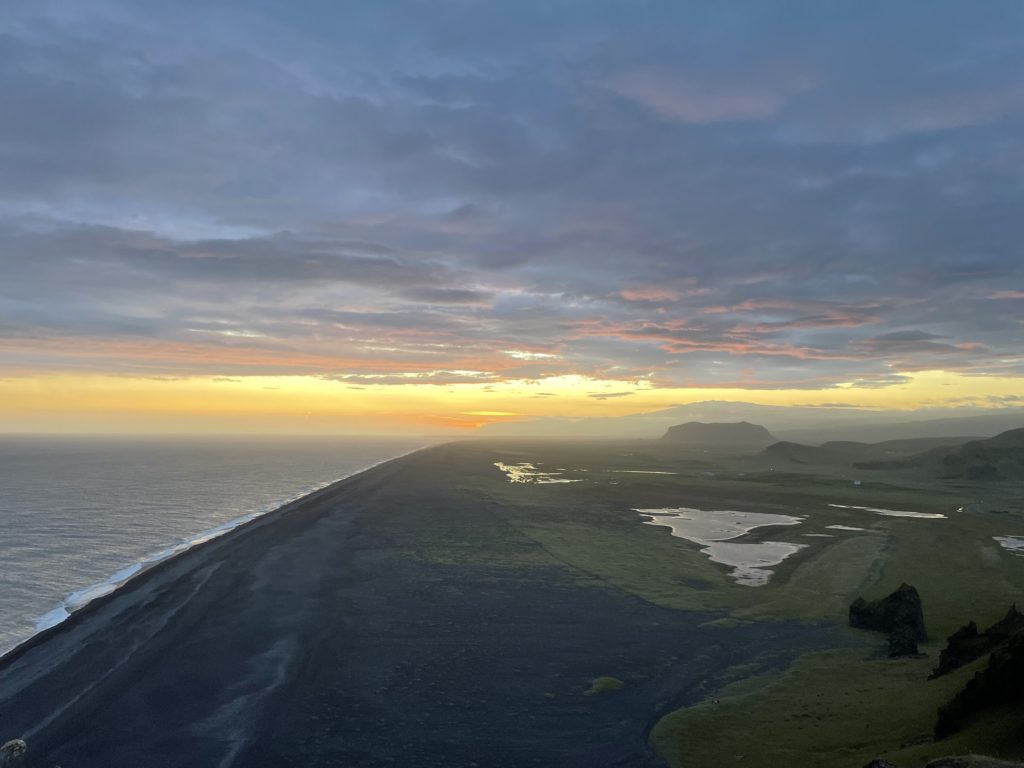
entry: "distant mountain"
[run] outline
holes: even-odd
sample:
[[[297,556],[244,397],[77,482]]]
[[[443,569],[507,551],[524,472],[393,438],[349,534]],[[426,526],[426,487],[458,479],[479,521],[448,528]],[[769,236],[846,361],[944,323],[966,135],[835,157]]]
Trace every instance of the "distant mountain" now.
[[[542,417],[486,425],[476,432],[481,437],[532,437],[567,439],[657,439],[671,426],[690,421],[711,422],[729,422],[744,421],[762,425],[778,438],[795,442],[817,444],[830,440],[844,440],[870,443],[905,438],[945,438],[951,435],[993,436],[1009,428],[1024,427],[1024,408],[986,409],[936,409],[912,411],[886,411],[839,406],[776,406],[727,401],[704,401],[647,412],[615,417],[568,418]]]
[[[756,450],[770,445],[777,441],[764,426],[742,421],[738,422],[716,423],[689,422],[680,425],[670,426],[661,440],[699,448],[719,448]]]
[[[973,440],[956,447],[940,447],[903,459],[888,461],[877,461],[859,462],[855,466],[866,469],[916,469],[938,478],[976,480],[1024,480],[1024,428],[1009,430],[989,439]]]
[[[863,414],[858,421],[851,423],[847,421],[827,423],[810,428],[774,429],[774,433],[791,440],[814,443],[822,439],[842,440],[872,443],[924,438],[945,439],[952,435],[974,435],[985,438],[994,436],[1010,428],[1024,428],[1024,409],[998,409],[993,412],[954,417],[919,419],[880,420],[877,412]],[[904,417],[911,415],[906,412],[896,412],[893,416]]]
[[[758,455],[764,458],[783,463],[814,465],[850,465],[855,462],[876,461],[888,461],[921,453],[936,448],[952,448],[977,438],[973,437],[945,437],[882,441],[878,443],[865,443],[850,441],[831,441],[815,446],[787,441],[779,442],[769,446]]]

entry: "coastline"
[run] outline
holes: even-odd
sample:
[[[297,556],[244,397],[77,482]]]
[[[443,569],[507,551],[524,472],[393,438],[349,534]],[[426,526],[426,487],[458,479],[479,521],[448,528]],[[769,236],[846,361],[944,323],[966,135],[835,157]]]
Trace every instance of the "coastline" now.
[[[430,449],[434,445],[426,445],[377,462],[303,492],[265,509],[245,514],[209,529],[201,531],[185,541],[170,545],[165,549],[147,556],[118,570],[107,579],[71,593],[56,607],[35,619],[37,629],[33,634],[8,649],[0,649],[0,672],[18,656],[70,624],[75,618],[115,598],[158,569],[188,555],[205,546],[243,533],[258,523],[266,523],[304,503],[315,499],[318,495],[336,491],[340,485],[388,464]],[[40,626],[47,617],[63,610],[64,616],[45,626]],[[87,599],[81,598],[95,591],[96,595]],[[124,578],[117,579],[118,574],[126,574]],[[109,590],[99,591],[110,585]]]
[[[202,766],[365,765],[403,764],[409,768],[484,765],[503,768],[525,764],[662,766],[647,741],[652,723],[673,708],[699,701],[743,662],[779,668],[801,653],[834,641],[831,629],[795,623],[715,623],[722,612],[678,610],[657,605],[559,559],[517,529],[522,521],[599,514],[584,498],[566,508],[565,486],[538,486],[554,503],[520,505],[507,496],[507,480],[493,468],[491,449],[472,443],[450,443],[419,450],[348,477],[156,565],[26,642],[0,662],[0,739],[24,737],[34,762],[89,768]],[[626,681],[615,694],[585,695],[593,680],[606,675]],[[608,524],[620,525],[623,512],[607,508],[599,513]]]

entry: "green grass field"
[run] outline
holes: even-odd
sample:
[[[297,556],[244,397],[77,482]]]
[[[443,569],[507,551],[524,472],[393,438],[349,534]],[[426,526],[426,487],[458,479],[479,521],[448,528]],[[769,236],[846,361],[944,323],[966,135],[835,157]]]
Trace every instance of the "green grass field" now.
[[[992,536],[1024,534],[1024,518],[1015,489],[943,485],[879,472],[855,486],[846,472],[745,472],[740,462],[676,455],[660,446],[624,444],[570,445],[544,443],[512,446],[480,445],[476,469],[463,477],[463,490],[481,504],[481,514],[505,514],[507,535],[487,541],[443,539],[422,549],[421,556],[453,562],[482,561],[526,569],[559,562],[595,588],[621,589],[669,609],[721,612],[706,631],[735,622],[794,620],[845,627],[848,605],[856,596],[881,597],[905,581],[916,586],[922,597],[930,640],[921,659],[884,659],[885,636],[845,629],[846,647],[804,655],[782,673],[758,675],[759,665],[734,671],[734,679],[702,703],[666,715],[650,735],[654,746],[672,766],[745,765],[859,766],[881,754],[903,766],[918,766],[936,755],[977,752],[1014,757],[1024,756],[1024,712],[995,710],[958,735],[937,743],[930,740],[936,709],[964,684],[973,667],[937,681],[926,680],[947,635],[970,619],[985,625],[1002,615],[1013,601],[1024,603],[1024,558],[999,547]],[[788,541],[808,546],[778,566],[766,587],[753,588],[734,583],[725,567],[712,562],[693,543],[671,536],[667,528],[644,525],[633,509],[666,507],[781,512],[806,517],[800,526],[754,530],[748,540]],[[492,463],[528,461],[582,482],[546,485],[509,483]],[[947,519],[896,518],[828,505],[841,504],[945,514]],[[864,531],[835,531],[831,525],[853,526]],[[677,474],[635,474],[639,470]]]

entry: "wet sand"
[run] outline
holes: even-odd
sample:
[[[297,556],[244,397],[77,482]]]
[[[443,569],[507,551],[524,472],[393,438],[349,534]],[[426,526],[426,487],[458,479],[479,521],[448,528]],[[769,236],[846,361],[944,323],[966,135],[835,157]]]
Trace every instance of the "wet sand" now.
[[[778,665],[824,640],[825,630],[781,623],[702,629],[716,615],[663,609],[560,565],[524,567],[440,562],[420,555],[429,541],[472,534],[474,540],[512,535],[508,515],[543,514],[543,510],[510,509],[459,487],[466,474],[507,482],[472,445],[453,444],[406,456],[336,484],[161,565],[0,660],[0,739],[23,736],[34,764],[82,768],[205,766],[578,766],[659,765],[646,740],[651,726],[667,711],[704,697],[728,667],[759,657]],[[582,696],[591,679],[604,674],[626,681],[621,692]]]

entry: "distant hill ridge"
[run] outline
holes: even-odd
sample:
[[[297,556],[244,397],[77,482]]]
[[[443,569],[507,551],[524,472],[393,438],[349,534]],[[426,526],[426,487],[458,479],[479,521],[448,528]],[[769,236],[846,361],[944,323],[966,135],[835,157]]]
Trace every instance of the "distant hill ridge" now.
[[[794,464],[825,465],[850,464],[854,462],[881,461],[887,462],[908,457],[935,449],[949,449],[979,438],[966,436],[893,440],[871,443],[848,441],[831,441],[815,446],[788,441],[782,441],[766,447],[761,455],[779,461],[787,461]]]
[[[866,469],[919,469],[932,476],[945,479],[990,480],[1024,480],[1024,428],[1007,431],[988,439],[970,441],[956,447],[939,447],[906,458],[889,461],[874,461],[858,462],[855,466]]]
[[[732,401],[705,401],[619,416],[578,418],[540,417],[486,424],[478,433],[481,437],[513,436],[536,437],[620,439],[657,439],[671,426],[691,422],[730,423],[744,421],[762,425],[779,439],[817,445],[829,439],[873,443],[895,439],[944,438],[954,435],[971,435],[983,438],[993,436],[1008,429],[1024,427],[1024,408],[978,409],[940,409],[905,411],[890,411],[845,407],[773,406]]]
[[[733,447],[750,449],[763,448],[777,441],[764,426],[744,421],[707,423],[694,421],[669,427],[661,440],[700,447]]]

